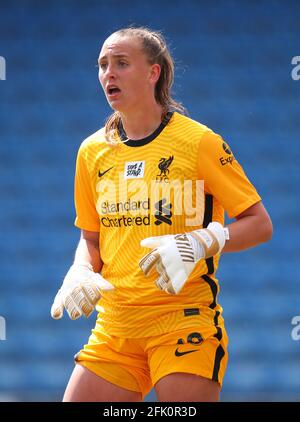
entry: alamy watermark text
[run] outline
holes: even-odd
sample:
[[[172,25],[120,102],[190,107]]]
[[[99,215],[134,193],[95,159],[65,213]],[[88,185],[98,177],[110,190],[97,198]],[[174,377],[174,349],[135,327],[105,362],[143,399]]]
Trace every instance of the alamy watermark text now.
[[[0,340],[6,340],[6,321],[4,317],[2,316],[0,316]]]
[[[2,56],[0,56],[0,80],[6,80],[6,61],[4,57]]]
[[[291,76],[293,80],[298,81],[300,78],[300,56],[294,56],[291,61],[291,64],[296,66],[292,69],[291,73]]]

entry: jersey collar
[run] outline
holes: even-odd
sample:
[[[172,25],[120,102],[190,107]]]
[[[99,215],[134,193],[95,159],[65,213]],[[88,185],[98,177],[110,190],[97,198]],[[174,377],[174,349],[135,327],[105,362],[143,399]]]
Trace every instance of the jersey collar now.
[[[132,147],[137,147],[145,145],[149,143],[155,139],[163,130],[165,127],[169,122],[174,112],[168,112],[159,126],[153,133],[146,137],[141,139],[137,140],[128,139],[125,131],[123,127],[122,122],[119,123],[118,128],[118,132],[121,139],[125,144],[126,145]]]

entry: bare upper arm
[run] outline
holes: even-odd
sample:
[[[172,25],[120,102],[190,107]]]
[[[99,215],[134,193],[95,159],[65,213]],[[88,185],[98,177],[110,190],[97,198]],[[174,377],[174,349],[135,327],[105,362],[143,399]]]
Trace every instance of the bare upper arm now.
[[[81,230],[81,239],[84,239],[89,241],[97,245],[98,245],[99,241],[99,232],[94,232],[85,230]]]
[[[263,204],[260,200],[259,202],[258,202],[247,209],[238,215],[236,217],[237,220],[247,216],[254,216],[259,217],[263,219],[271,221],[270,217]]]
[[[250,207],[243,212],[236,216],[236,220],[239,221],[246,217],[254,217],[253,221],[255,226],[257,230],[259,229],[265,233],[266,237],[267,240],[271,239],[273,231],[273,227],[271,219],[269,215],[262,202],[260,200],[259,202]]]

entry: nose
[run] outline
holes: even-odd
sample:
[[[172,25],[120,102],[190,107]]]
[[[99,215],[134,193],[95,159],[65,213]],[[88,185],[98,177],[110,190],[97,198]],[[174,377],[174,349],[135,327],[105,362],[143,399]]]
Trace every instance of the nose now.
[[[106,73],[106,77],[110,80],[115,78],[115,71],[114,67],[112,63],[109,63],[107,66]]]

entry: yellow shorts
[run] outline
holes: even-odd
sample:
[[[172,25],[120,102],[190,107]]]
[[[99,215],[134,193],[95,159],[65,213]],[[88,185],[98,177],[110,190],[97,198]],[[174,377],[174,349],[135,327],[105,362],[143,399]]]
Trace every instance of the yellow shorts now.
[[[223,324],[216,327],[208,327],[201,332],[198,327],[187,328],[157,336],[151,337],[127,339],[111,336],[106,333],[94,330],[87,345],[75,356],[75,362],[79,363],[106,380],[116,385],[131,391],[142,392],[143,399],[155,384],[163,377],[171,373],[180,372],[194,374],[217,381],[221,386],[226,369],[228,356],[227,349],[228,338]]]

